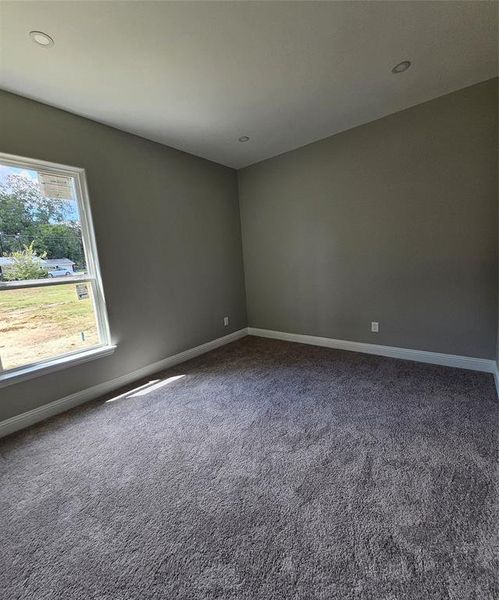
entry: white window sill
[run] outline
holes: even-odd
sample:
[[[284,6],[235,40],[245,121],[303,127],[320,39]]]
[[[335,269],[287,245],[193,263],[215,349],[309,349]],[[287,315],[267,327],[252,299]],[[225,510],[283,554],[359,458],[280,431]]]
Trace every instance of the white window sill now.
[[[99,358],[110,355],[115,351],[117,345],[107,345],[53,359],[45,362],[16,369],[4,372],[0,376],[0,388],[27,380],[84,363]]]

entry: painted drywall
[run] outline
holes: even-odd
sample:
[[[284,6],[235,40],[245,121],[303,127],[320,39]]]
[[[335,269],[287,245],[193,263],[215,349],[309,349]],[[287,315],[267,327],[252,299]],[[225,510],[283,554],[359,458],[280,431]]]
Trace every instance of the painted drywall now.
[[[489,80],[243,169],[238,174],[249,326],[253,327],[484,358],[496,358],[498,281],[497,268],[497,80]],[[370,333],[370,321],[380,322],[380,333]]]
[[[0,389],[0,420],[4,419],[89,387],[115,378],[246,326],[245,298],[236,171],[7,92],[0,92],[0,151],[13,154],[82,167],[86,169],[100,261],[113,341],[118,345],[116,352],[111,356]],[[225,314],[231,319],[229,327],[222,326]]]

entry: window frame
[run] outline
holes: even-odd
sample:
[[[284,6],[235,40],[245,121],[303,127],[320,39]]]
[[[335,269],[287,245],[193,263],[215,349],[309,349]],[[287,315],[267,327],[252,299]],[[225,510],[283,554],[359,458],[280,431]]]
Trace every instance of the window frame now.
[[[37,159],[24,157],[0,152],[0,163],[9,166],[50,173],[56,175],[73,177],[75,195],[79,213],[83,247],[86,264],[86,274],[73,276],[69,282],[66,278],[50,278],[38,280],[10,281],[0,281],[0,294],[7,290],[83,283],[88,282],[92,288],[97,328],[99,333],[100,343],[85,349],[69,352],[11,369],[5,370],[0,369],[0,387],[22,380],[78,364],[102,356],[111,354],[116,347],[112,342],[105,299],[89,197],[85,169]]]

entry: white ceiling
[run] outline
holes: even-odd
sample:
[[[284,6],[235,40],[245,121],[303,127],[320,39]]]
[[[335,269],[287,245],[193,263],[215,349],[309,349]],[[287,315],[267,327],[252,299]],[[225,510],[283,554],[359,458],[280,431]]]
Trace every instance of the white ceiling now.
[[[1,2],[1,87],[9,90],[232,167],[239,168],[497,75],[497,2],[463,1],[231,2],[111,2],[63,1],[11,2]],[[35,45],[28,36],[30,30],[42,30],[55,38],[55,46],[48,50]],[[394,76],[390,68],[406,58],[414,62],[411,70]],[[252,138],[246,144],[236,141],[243,134]]]

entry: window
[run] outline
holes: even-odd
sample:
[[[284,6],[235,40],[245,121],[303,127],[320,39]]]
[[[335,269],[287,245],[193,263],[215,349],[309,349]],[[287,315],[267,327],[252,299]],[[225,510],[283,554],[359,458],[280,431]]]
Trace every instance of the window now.
[[[98,263],[84,171],[80,169],[0,153],[0,384],[32,376],[41,370],[51,370],[112,352],[104,298]]]

